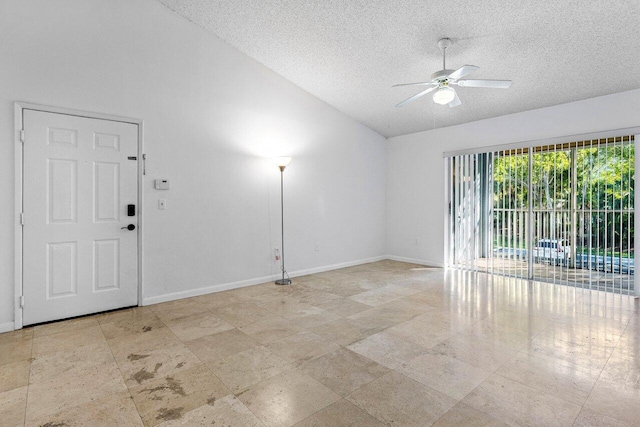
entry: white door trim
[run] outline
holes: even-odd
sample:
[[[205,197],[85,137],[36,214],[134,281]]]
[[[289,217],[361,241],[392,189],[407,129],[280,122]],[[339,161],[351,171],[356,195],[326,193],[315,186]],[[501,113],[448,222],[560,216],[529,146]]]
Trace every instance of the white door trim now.
[[[23,325],[23,309],[21,303],[23,292],[23,229],[21,221],[21,215],[23,207],[23,147],[22,143],[23,115],[23,110],[31,110],[69,115],[88,118],[113,121],[133,124],[138,126],[138,172],[137,176],[138,208],[137,246],[138,262],[138,281],[137,304],[142,305],[144,277],[143,262],[143,241],[144,223],[143,198],[144,188],[143,184],[144,164],[143,158],[144,154],[143,121],[139,119],[70,109],[23,102],[14,102],[14,142],[15,164],[15,205],[14,225],[15,229],[14,240],[14,280],[15,284],[14,301],[14,329],[21,329]]]

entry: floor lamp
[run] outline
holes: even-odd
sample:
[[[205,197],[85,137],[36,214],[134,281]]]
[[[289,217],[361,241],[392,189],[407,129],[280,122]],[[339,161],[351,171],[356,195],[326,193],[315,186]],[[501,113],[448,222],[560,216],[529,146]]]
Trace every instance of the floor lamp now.
[[[282,278],[275,281],[275,284],[280,285],[290,285],[292,281],[288,278],[284,278],[286,273],[285,266],[284,235],[284,215],[283,192],[283,173],[286,167],[291,161],[291,157],[281,157],[274,159],[274,162],[280,170],[281,176],[281,239],[282,237],[281,245],[282,243],[281,249],[282,263],[281,261]]]

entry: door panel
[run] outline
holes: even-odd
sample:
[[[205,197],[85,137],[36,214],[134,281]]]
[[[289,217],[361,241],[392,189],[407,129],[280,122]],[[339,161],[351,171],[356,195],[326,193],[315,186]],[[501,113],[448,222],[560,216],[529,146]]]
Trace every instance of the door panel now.
[[[24,155],[23,206],[25,221],[23,232],[23,292],[25,303],[23,318],[24,325],[88,314],[137,304],[138,286],[137,257],[137,217],[127,217],[127,204],[137,205],[137,161],[127,159],[138,154],[138,127],[133,124],[24,109],[23,117],[25,132]],[[129,224],[135,225],[133,232],[125,228]]]

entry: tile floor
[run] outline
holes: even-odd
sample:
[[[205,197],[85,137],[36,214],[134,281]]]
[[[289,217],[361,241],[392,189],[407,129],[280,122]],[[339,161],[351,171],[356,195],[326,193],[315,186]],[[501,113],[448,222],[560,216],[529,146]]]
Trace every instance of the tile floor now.
[[[445,426],[474,425],[625,426],[640,425],[640,322],[638,299],[542,283],[425,268],[388,260],[294,279],[291,287],[280,287],[271,283],[150,306],[107,313],[0,334],[0,426],[194,425],[253,426]]]

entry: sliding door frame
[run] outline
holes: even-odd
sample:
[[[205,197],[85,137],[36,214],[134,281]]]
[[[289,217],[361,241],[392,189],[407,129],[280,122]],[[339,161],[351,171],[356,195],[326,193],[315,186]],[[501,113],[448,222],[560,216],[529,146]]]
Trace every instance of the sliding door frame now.
[[[452,217],[456,203],[450,198],[454,184],[452,178],[453,157],[465,155],[472,155],[532,148],[542,146],[555,146],[578,141],[588,141],[612,138],[629,135],[634,137],[636,142],[640,142],[640,126],[635,127],[559,137],[547,139],[531,140],[514,143],[479,147],[454,151],[444,152],[445,185],[444,222],[445,238],[444,253],[445,265],[448,269],[455,260],[450,258],[454,256],[453,240]],[[534,228],[532,223],[533,213],[533,198],[530,194],[527,207],[528,225],[525,238],[530,247],[534,239]],[[577,229],[576,218],[573,218],[571,229],[572,264],[576,259],[576,251]],[[533,250],[527,250],[527,278],[534,279]],[[571,175],[572,187],[576,185],[576,148],[570,148],[572,152]],[[576,189],[572,188],[572,194],[569,208],[571,217],[575,217],[577,210]],[[640,298],[640,274],[634,275],[634,295]],[[531,179],[533,171],[533,155],[528,154],[528,167],[529,179]],[[640,150],[635,150],[635,171],[640,171]],[[634,191],[634,206],[640,207],[640,191]],[[634,215],[634,229],[640,230],[640,215]],[[634,235],[634,247],[640,247],[640,232]],[[489,237],[493,239],[493,234]]]

